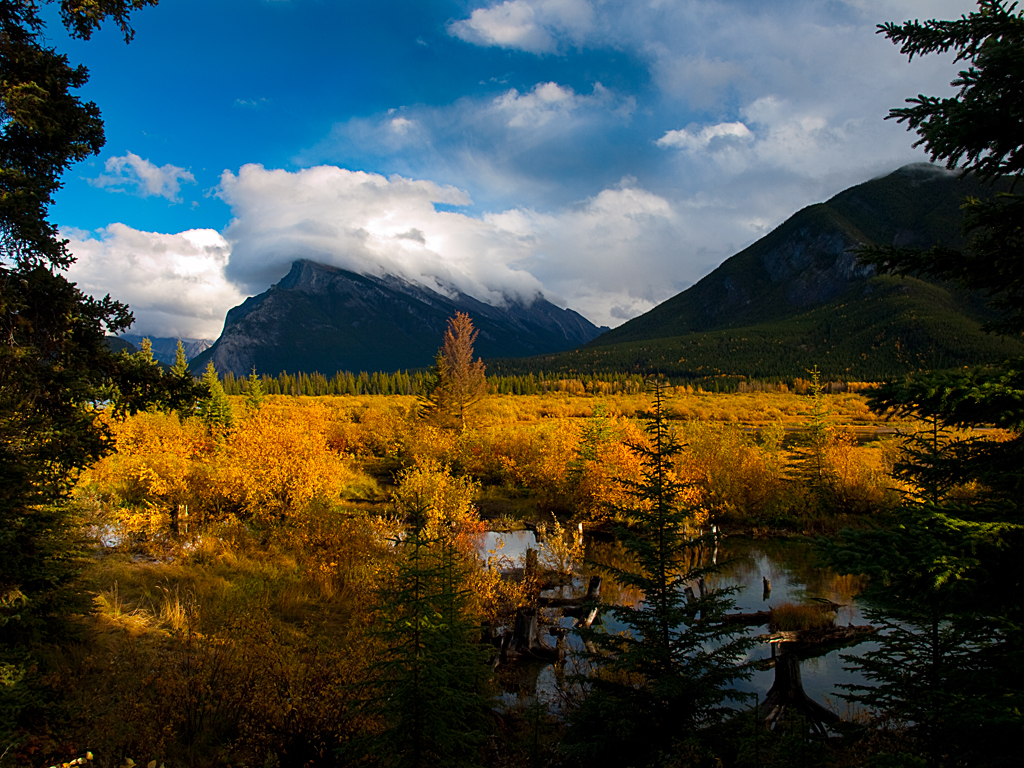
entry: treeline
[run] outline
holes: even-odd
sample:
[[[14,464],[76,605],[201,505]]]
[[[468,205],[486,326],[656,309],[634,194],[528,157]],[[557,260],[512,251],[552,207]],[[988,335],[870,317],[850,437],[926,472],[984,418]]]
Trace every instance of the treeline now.
[[[332,378],[320,373],[281,373],[275,376],[265,374],[260,377],[264,392],[268,394],[300,396],[364,395],[396,395],[427,396],[432,390],[437,379],[429,371],[361,372],[338,371]],[[533,395],[555,393],[586,395],[638,394],[644,391],[644,377],[639,374],[606,372],[586,373],[541,372],[515,375],[492,375],[487,377],[488,394],[517,395]],[[767,392],[807,394],[811,380],[799,377],[762,380],[734,375],[699,377],[665,377],[666,385],[690,392],[727,393]],[[230,395],[245,395],[248,391],[248,380],[227,372],[223,378],[224,391]],[[825,383],[830,392],[861,391],[870,385],[838,380]]]

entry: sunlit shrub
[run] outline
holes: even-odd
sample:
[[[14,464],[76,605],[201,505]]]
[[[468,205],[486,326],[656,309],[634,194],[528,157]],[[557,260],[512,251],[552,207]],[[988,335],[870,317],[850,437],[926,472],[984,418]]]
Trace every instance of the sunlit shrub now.
[[[698,488],[697,506],[712,520],[722,521],[761,516],[784,503],[787,490],[781,453],[781,427],[766,429],[759,438],[738,427],[708,422],[688,422],[683,429],[684,448],[675,463],[675,470],[681,478]]]
[[[280,520],[299,511],[314,500],[337,500],[356,476],[349,459],[330,450],[325,433],[328,414],[323,408],[295,409],[285,417],[266,411],[261,411],[243,423],[229,435],[223,447],[222,477],[230,496],[245,514],[261,521]]]
[[[476,538],[482,531],[477,511],[473,500],[479,489],[475,482],[464,476],[456,476],[449,467],[425,459],[400,474],[394,496],[400,510],[415,508],[425,514],[424,535],[431,540],[445,538],[455,541],[467,554],[473,552],[476,544]]]

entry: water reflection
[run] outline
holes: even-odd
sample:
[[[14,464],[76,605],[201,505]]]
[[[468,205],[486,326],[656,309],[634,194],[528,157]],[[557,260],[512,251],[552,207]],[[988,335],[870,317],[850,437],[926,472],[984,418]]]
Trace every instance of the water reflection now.
[[[706,579],[708,588],[738,588],[733,597],[737,612],[750,613],[767,610],[788,602],[801,603],[813,598],[824,598],[840,605],[836,620],[838,626],[868,624],[855,597],[862,586],[861,578],[835,574],[821,563],[808,542],[798,541],[724,538],[717,547],[709,546],[693,556],[707,563],[716,561],[720,569]],[[801,668],[804,690],[811,698],[843,715],[848,714],[835,684],[857,684],[865,682],[860,674],[849,670],[840,655],[859,656],[878,645],[873,640],[831,651],[823,655],[802,660]],[[635,590],[620,585],[595,565],[601,563],[627,569],[631,565],[627,554],[619,542],[588,540],[587,561],[573,584],[558,590],[565,596],[582,594],[591,575],[597,573],[604,577],[602,600],[607,603],[638,605],[643,596]],[[486,534],[482,551],[495,550],[513,562],[525,556],[526,548],[538,546],[532,531],[500,534]],[[756,671],[750,681],[738,681],[735,687],[762,699],[774,682],[774,670]],[[549,664],[529,674],[536,681],[538,693],[550,699],[555,689],[555,676]],[[749,660],[765,660],[772,657],[768,643],[760,643],[750,651]],[[604,616],[605,631],[616,632],[628,629],[609,616]],[[743,630],[754,637],[766,633],[767,626],[755,626]],[[771,581],[771,593],[765,598],[763,586],[765,576]],[[567,628],[573,626],[573,618],[563,616],[558,623]],[[578,647],[579,639],[570,633],[566,640],[571,647]],[[500,538],[505,546],[497,547]]]

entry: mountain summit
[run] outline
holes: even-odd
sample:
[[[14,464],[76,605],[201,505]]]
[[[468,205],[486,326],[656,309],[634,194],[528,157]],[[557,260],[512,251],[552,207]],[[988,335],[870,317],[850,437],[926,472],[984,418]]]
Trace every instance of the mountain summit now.
[[[219,372],[245,376],[254,368],[260,373],[361,371],[387,371],[430,366],[441,341],[448,319],[458,311],[469,314],[479,332],[475,353],[483,357],[515,357],[556,352],[574,348],[595,338],[602,330],[571,309],[561,309],[537,294],[530,303],[507,297],[505,306],[492,306],[455,290],[449,296],[392,275],[368,276],[307,260],[298,260],[281,282],[229,311],[222,334],[212,347],[193,362],[193,368],[202,368],[211,358]]]

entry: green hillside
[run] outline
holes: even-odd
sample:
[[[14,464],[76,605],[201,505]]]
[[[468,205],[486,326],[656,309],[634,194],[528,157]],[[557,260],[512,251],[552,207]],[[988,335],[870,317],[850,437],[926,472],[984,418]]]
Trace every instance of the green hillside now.
[[[879,276],[857,262],[856,249],[870,244],[926,248],[939,244],[963,248],[960,207],[965,196],[988,197],[996,190],[921,163],[850,188],[826,202],[803,209],[766,236],[732,257],[694,286],[574,351],[519,360],[491,360],[489,371],[512,375],[538,371],[590,373],[614,372],[659,373],[693,380],[743,376],[760,379],[787,379],[800,376],[815,365],[825,376],[850,380],[877,380],[901,376],[913,370],[959,367],[1024,354],[1024,341],[985,334],[979,326],[994,317],[980,296],[970,296],[952,287],[910,278]]]
[[[571,352],[514,360],[488,360],[488,372],[497,375],[519,375],[535,371],[589,373],[622,372],[649,373],[658,372],[674,377],[698,380],[725,376],[769,380],[785,380],[804,375],[815,365],[828,379],[879,380],[901,376],[911,371],[980,364],[1024,353],[1024,342],[981,332],[979,321],[968,316],[982,314],[962,293],[912,278],[874,277],[839,299],[792,316],[760,324],[608,345],[591,344]]]
[[[858,301],[848,291],[871,280],[871,271],[857,264],[853,249],[866,245],[896,245],[927,248],[937,244],[959,247],[965,245],[960,230],[960,205],[966,196],[990,197],[995,191],[969,178],[964,179],[926,165],[915,165],[850,188],[826,202],[802,209],[772,232],[729,259],[694,286],[589,343],[589,347],[680,336],[695,332],[744,327],[789,318],[843,298],[846,303]],[[955,302],[945,308],[979,319],[980,303]]]

